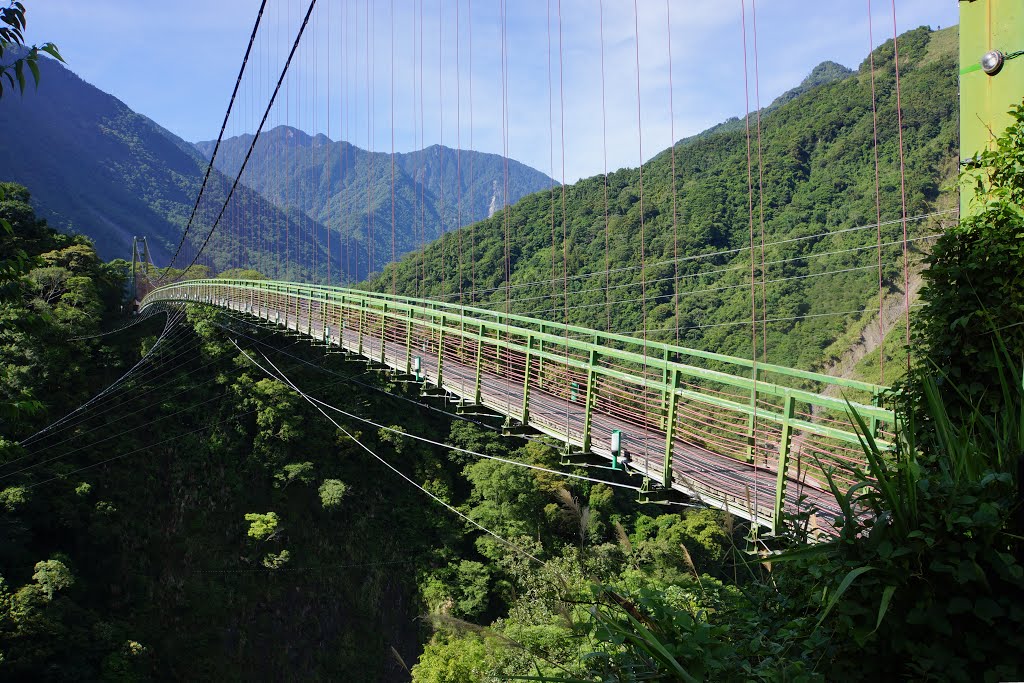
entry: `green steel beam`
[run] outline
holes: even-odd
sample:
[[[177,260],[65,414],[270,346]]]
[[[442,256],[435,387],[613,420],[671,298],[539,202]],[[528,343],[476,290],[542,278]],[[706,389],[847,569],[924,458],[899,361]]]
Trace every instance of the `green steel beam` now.
[[[791,448],[793,421],[795,406],[795,399],[791,396],[787,396],[785,400],[782,428],[780,438],[775,497],[773,515],[773,533],[779,534],[782,529],[781,524],[785,494],[789,459]]]
[[[671,391],[668,396],[668,405],[665,428],[666,434],[663,473],[663,483],[664,487],[670,487],[672,482],[672,461],[675,438],[676,420],[676,411],[678,403],[678,395],[679,373],[678,369],[673,369],[670,380]]]
[[[596,346],[590,349],[587,367],[587,373],[585,403],[585,411],[582,449],[585,454],[591,451],[591,433],[592,417],[594,405],[595,383],[595,371],[598,350]]]
[[[592,365],[586,361],[566,357],[554,351],[542,351],[538,348],[531,353],[540,362],[544,360],[597,375],[660,391],[673,391],[681,397],[730,410],[749,416],[754,413],[754,407],[689,389],[671,388],[664,383],[639,377],[624,371]],[[444,322],[447,317],[445,313],[406,303],[397,303],[392,296],[387,316],[403,322],[408,322],[440,335],[461,331],[433,321],[434,317]],[[205,293],[213,286],[246,289],[252,287],[265,287],[274,292],[305,298],[314,296],[312,289],[308,289],[309,295],[286,283],[215,280],[210,282],[194,281],[185,285],[169,285],[148,295],[146,301],[154,301],[178,287],[206,286]],[[360,316],[359,353],[363,350],[362,336],[366,313],[376,307],[383,314],[383,302],[366,293],[348,291],[344,296],[328,291],[314,295],[326,303],[357,310]],[[788,394],[799,401],[825,408],[845,412],[847,405],[845,401],[802,390],[761,381],[756,383],[759,395],[784,397]],[[755,383],[752,379],[672,362],[681,375],[707,379],[740,389],[753,390]],[[504,327],[480,321],[480,333],[464,333],[464,339],[492,344],[497,348],[525,351],[525,346],[500,338]],[[858,443],[855,434],[810,422],[794,421],[801,429],[852,443]],[[892,424],[892,412],[875,406],[853,403],[854,408],[867,418],[873,417]],[[608,356],[642,365],[642,355],[601,346],[601,356]],[[565,339],[556,335],[533,333],[538,342],[546,341],[553,346],[565,346]],[[783,421],[783,415],[764,408],[758,408],[757,415],[778,423]],[[588,355],[595,345],[569,340],[569,346],[574,350],[584,350]],[[509,335],[526,339],[531,332],[518,328],[509,328]],[[184,293],[176,299],[194,301],[190,295]],[[883,392],[885,387],[875,387],[877,392]],[[337,288],[315,288],[330,291]],[[653,364],[662,359],[650,359]]]
[[[748,391],[753,390],[756,384],[759,394],[782,398],[787,390],[795,390],[794,396],[799,400],[810,402],[845,414],[847,407],[845,400],[823,396],[814,392],[782,386],[762,380],[758,381],[716,370],[712,370],[673,362],[672,366],[681,368],[689,376],[716,382]],[[659,367],[663,360],[638,353],[601,345],[602,355],[642,366]],[[593,344],[549,333],[543,334],[534,333],[538,339],[586,354]],[[868,389],[872,395],[886,391],[888,387],[857,382],[857,387],[849,386],[849,380],[809,372],[825,383],[847,388]],[[414,303],[396,304],[392,306],[403,313],[420,314],[437,319],[445,317],[445,313]],[[868,404],[850,401],[866,418],[873,415],[886,420],[891,419],[891,411],[880,410]],[[497,338],[508,329],[509,334],[525,338],[530,329],[483,323],[483,327],[494,331]],[[357,293],[361,308],[380,307],[385,303],[374,294],[349,291],[349,298]],[[328,295],[339,288],[323,287],[319,298],[328,303],[337,303],[337,299]],[[313,295],[302,293],[298,287],[280,289],[282,293],[295,295],[304,298]],[[565,361],[561,355],[548,353],[543,356],[559,362]],[[652,388],[658,387],[660,383],[642,379],[643,385]],[[758,367],[763,373],[777,367],[759,363]],[[247,285],[265,283],[269,281],[248,282],[237,281]],[[740,367],[746,367],[744,359],[735,359]],[[494,343],[504,346],[504,342],[496,338]],[[215,280],[216,284],[233,281]],[[424,323],[428,326],[437,328],[436,324]],[[544,323],[549,328],[556,324]],[[288,284],[270,282],[271,285]],[[639,346],[640,340],[634,340]],[[392,302],[396,297],[389,297]]]
[[[1007,112],[1012,105],[1019,104],[1024,96],[1024,5],[1020,0],[960,0],[959,4],[960,14],[960,154],[962,160],[972,158],[980,152],[992,148],[995,138],[1013,122]],[[984,54],[997,49],[1004,57],[1002,67],[991,75],[982,68],[981,60]],[[961,217],[981,209],[977,204],[973,187],[965,187],[961,192]]]

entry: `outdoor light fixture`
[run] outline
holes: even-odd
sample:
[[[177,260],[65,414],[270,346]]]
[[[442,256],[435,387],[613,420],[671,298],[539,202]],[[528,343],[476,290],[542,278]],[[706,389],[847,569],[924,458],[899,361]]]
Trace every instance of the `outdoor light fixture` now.
[[[1000,71],[1004,64],[1005,60],[1003,53],[998,50],[991,50],[983,55],[980,62],[982,70],[989,76],[994,76]]]

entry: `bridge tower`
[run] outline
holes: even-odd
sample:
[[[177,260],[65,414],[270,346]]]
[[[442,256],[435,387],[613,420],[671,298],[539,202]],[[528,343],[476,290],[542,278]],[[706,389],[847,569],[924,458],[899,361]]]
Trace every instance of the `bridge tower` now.
[[[131,298],[131,308],[134,312],[149,289],[148,270],[152,263],[147,240],[145,236],[134,236],[132,244],[132,258],[128,286],[129,294]],[[141,284],[139,275],[140,269],[142,271]]]
[[[960,160],[972,158],[992,145],[994,138],[1010,125],[1011,120],[1007,112],[1013,105],[1020,104],[1024,93],[1024,4],[1019,0],[959,0],[960,26]],[[960,203],[961,217],[972,212],[974,189],[962,188]]]

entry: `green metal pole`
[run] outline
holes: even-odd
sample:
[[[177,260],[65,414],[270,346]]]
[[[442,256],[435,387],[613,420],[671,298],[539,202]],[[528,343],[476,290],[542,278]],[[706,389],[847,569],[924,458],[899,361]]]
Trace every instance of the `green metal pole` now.
[[[382,304],[381,323],[381,336],[380,361],[382,365],[386,363],[386,316],[388,308],[386,302]]]
[[[597,359],[597,349],[595,348],[590,350],[585,401],[585,412],[584,429],[582,451],[589,454],[591,447],[591,430],[592,416],[595,400],[595,376],[594,369]],[[567,443],[570,436],[566,433]]]
[[[752,375],[755,385],[751,387],[750,398],[750,406],[753,412],[748,416],[747,439],[746,453],[748,462],[753,462],[756,455],[756,422],[755,418],[757,405],[757,398],[756,383],[760,378],[760,370],[755,367],[752,371]]]
[[[533,347],[533,335],[527,335],[527,349],[525,357],[524,379],[523,386],[523,398],[521,416],[521,421],[523,425],[528,424],[529,416],[529,386],[532,356],[531,351]]]
[[[959,5],[960,17],[960,155],[962,160],[970,158],[993,146],[994,139],[1013,122],[1007,112],[1012,105],[1019,104],[1024,96],[1024,55],[1014,54],[1024,50],[1024,4],[1017,0],[960,0]],[[974,188],[965,186],[961,192],[961,217],[977,211]],[[982,57],[993,51],[998,51],[1003,57],[1001,67],[988,74],[982,64]]]
[[[482,360],[483,342],[484,328],[481,324],[477,344],[475,378],[474,403],[479,406],[481,402],[481,376]]]
[[[442,369],[444,346],[444,328],[446,324],[446,318],[443,313],[440,318],[440,328],[438,332],[438,343],[437,366],[437,385],[440,389],[442,385]]]
[[[676,391],[679,385],[679,374],[678,369],[672,369],[670,379],[667,400],[666,426],[665,424],[666,437],[663,472],[663,486],[667,488],[671,486],[673,476],[672,471],[672,465],[677,404],[678,398]]]
[[[775,500],[773,515],[773,534],[781,533],[781,520],[784,507],[785,491],[787,480],[788,462],[791,450],[792,430],[791,421],[795,411],[795,400],[787,390],[784,400],[783,420],[780,439]],[[753,511],[755,517],[757,511]]]
[[[412,339],[412,319],[410,316],[406,321],[406,373],[410,375],[411,371],[412,355],[411,351]]]

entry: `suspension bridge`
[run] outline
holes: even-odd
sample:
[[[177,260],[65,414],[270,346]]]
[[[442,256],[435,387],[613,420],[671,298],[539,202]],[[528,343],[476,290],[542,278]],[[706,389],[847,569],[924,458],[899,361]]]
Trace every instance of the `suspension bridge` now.
[[[753,359],[736,357],[620,333],[510,313],[459,302],[366,291],[331,284],[330,265],[322,283],[243,279],[182,279],[178,281],[148,267],[132,270],[141,312],[193,305],[214,306],[273,329],[304,336],[312,342],[392,374],[395,380],[420,384],[423,401],[445,400],[462,413],[486,413],[502,418],[505,434],[543,433],[563,445],[563,466],[603,465],[640,477],[642,500],[656,501],[679,495],[722,509],[779,533],[786,515],[806,515],[812,527],[828,533],[840,509],[826,479],[845,489],[854,483],[863,464],[862,438],[869,435],[884,449],[895,439],[893,411],[883,405],[884,386],[771,364],[757,358],[758,303],[754,269],[755,183],[749,167]],[[239,170],[204,238],[192,234],[203,191],[169,265],[188,275],[193,270],[230,207],[258,138],[272,112],[311,17],[316,21],[315,0],[309,3],[275,84],[267,69],[257,80],[268,104],[262,114],[255,108],[249,114],[255,133]],[[962,52],[974,59],[992,37],[982,31],[976,8],[961,6],[966,15]],[[246,240],[267,242],[267,235],[226,219],[236,246],[235,268],[262,266],[246,261]],[[254,44],[259,46],[263,2],[231,101],[235,103]],[[419,46],[419,93],[422,98],[422,3],[419,24],[413,21],[413,55]],[[906,200],[901,218],[904,278],[908,278]],[[320,237],[313,231],[292,236],[319,249]],[[394,259],[394,137],[392,133],[392,255]],[[986,71],[969,74],[969,90],[991,75]],[[852,427],[850,413],[861,416],[868,435]],[[145,264],[150,255],[133,248],[133,263]],[[751,157],[751,116],[747,117],[748,165]],[[392,61],[391,124],[394,128],[394,69]],[[987,118],[998,116],[990,98],[985,100]],[[365,20],[370,41],[372,20],[368,2]],[[505,6],[502,2],[500,37],[505,38]],[[968,122],[975,145],[981,126]],[[330,230],[323,231],[327,255],[331,254]],[[752,3],[755,53],[756,60],[756,3]],[[394,15],[392,6],[391,49],[394,56]],[[743,37],[746,49],[748,17],[744,14]],[[879,255],[883,220],[878,210]],[[757,118],[757,151],[760,155],[760,122]],[[510,275],[506,253],[506,298]],[[221,137],[233,110],[229,105]]]

